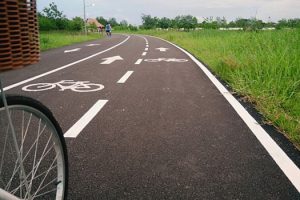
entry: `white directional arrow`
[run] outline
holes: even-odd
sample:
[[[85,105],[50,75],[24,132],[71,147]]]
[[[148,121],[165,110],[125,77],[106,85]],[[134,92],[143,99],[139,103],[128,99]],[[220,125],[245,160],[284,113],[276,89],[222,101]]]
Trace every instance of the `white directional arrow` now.
[[[85,46],[91,47],[92,46],[97,46],[101,44],[89,44]]]
[[[155,48],[158,50],[162,52],[165,52],[169,49],[167,48],[161,47],[159,48]]]
[[[112,57],[105,58],[101,59],[106,61],[103,62],[99,64],[110,64],[115,61],[118,60],[123,60],[123,58],[119,56],[114,56]]]
[[[77,49],[65,50],[64,53],[66,53],[78,51],[82,48],[75,48]]]

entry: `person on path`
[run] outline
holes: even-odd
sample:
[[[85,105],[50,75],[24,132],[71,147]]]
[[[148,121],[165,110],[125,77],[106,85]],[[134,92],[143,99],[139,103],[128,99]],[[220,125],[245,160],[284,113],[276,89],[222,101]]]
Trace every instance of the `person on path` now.
[[[112,30],[110,23],[106,24],[105,28],[107,36],[109,36],[110,38],[111,34],[111,28]]]

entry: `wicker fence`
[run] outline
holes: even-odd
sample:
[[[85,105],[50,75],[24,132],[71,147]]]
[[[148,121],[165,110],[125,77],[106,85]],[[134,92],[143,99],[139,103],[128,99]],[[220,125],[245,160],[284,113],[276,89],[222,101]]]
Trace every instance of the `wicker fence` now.
[[[38,23],[37,19],[36,0],[0,0],[0,71],[4,70],[20,68],[26,65],[32,64],[38,62],[40,58],[39,41]]]

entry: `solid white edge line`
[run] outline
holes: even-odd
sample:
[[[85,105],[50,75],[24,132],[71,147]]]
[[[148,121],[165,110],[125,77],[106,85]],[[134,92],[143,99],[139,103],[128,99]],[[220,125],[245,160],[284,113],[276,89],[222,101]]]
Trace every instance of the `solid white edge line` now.
[[[143,52],[142,55],[142,56],[146,56],[147,52]]]
[[[130,76],[134,71],[127,71],[117,83],[125,83]]]
[[[139,65],[142,61],[144,59],[139,59],[134,63],[137,65]]]
[[[56,72],[74,65],[89,59],[106,52],[119,46],[126,42],[130,37],[131,36],[127,36],[127,38],[121,42],[116,45],[113,46],[107,49],[87,57],[71,63],[55,69],[44,73],[27,79],[22,81],[8,86],[4,88],[4,91],[6,91],[8,90],[19,86],[34,80],[48,75]]]
[[[188,52],[175,44],[161,38],[156,37],[152,36],[148,36],[162,40],[176,47],[182,51],[192,59],[201,69],[217,88],[220,92],[231,105],[243,120],[266,150],[287,177],[300,193],[300,170],[295,164],[270,136],[248,112],[232,95],[217,79],[203,64],[192,55]]]
[[[66,138],[76,138],[80,133],[86,126],[97,114],[104,106],[108,101],[109,100],[98,100],[80,119],[64,134],[65,139]]]

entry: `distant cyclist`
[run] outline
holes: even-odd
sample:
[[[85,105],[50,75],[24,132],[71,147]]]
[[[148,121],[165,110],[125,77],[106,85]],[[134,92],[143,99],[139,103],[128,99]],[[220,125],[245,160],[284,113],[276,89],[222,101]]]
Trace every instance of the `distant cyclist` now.
[[[109,36],[110,38],[111,34],[111,28],[112,30],[110,23],[106,24],[105,28],[107,36]]]

